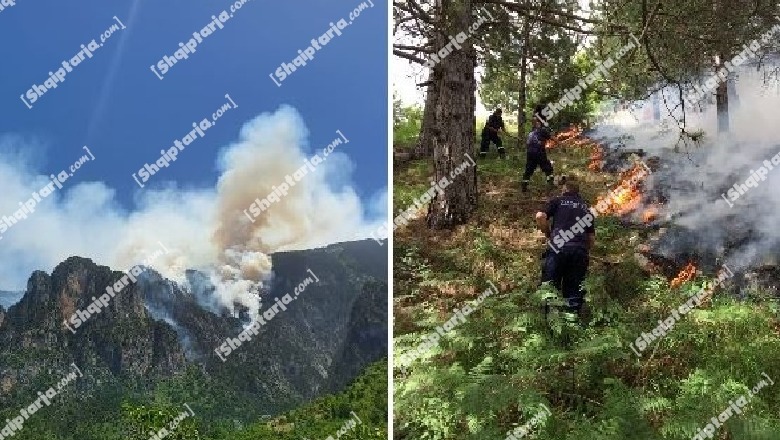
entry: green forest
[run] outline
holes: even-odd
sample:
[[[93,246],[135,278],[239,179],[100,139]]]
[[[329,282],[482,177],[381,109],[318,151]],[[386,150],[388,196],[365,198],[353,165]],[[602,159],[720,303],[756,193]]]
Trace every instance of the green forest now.
[[[157,384],[152,395],[134,392],[131,384],[108,386],[95,395],[86,397],[66,392],[56,397],[57,401],[33,414],[24,424],[24,428],[11,438],[19,440],[151,440],[164,428],[174,426],[164,438],[172,440],[255,440],[263,439],[290,440],[337,438],[337,433],[342,429],[341,439],[353,440],[362,439],[379,440],[387,438],[387,361],[383,360],[372,365],[340,393],[319,398],[291,411],[272,417],[263,417],[250,399],[221,393],[219,384],[193,367],[179,377]],[[0,413],[2,419],[15,417],[28,401],[22,399]],[[179,416],[188,412],[185,403],[192,409],[194,417]]]
[[[776,226],[777,181],[757,184],[737,202],[726,200],[725,193],[780,150],[780,135],[775,128],[780,47],[780,3],[711,0],[669,1],[418,1],[395,2],[393,55],[415,73],[401,80],[413,84],[422,97],[413,101],[397,92],[393,99],[394,135],[393,213],[395,220],[393,290],[394,328],[394,435],[396,439],[455,440],[591,440],[780,439],[780,313]],[[595,245],[590,249],[584,309],[579,317],[567,312],[561,292],[541,279],[546,239],[534,217],[567,188],[547,183],[538,169],[530,179],[530,192],[520,191],[527,146],[534,112],[569,95],[568,104],[546,121],[552,135],[545,148],[558,184],[568,177],[579,184],[579,194],[591,207],[607,199],[607,209],[595,221]],[[479,156],[487,115],[501,107],[504,125],[498,134],[507,152],[503,158],[492,143],[484,158]],[[750,58],[742,67],[717,77],[739,57]],[[475,160],[463,175],[452,174],[468,157]],[[475,299],[492,284],[498,291],[479,303]],[[651,169],[650,177],[637,178],[638,165]],[[592,75],[603,63],[610,66],[592,82]],[[467,304],[473,310],[464,320],[457,315]],[[733,277],[723,277],[724,262],[734,269]],[[718,85],[700,93],[710,77]],[[577,96],[567,93],[582,84],[590,78]],[[471,25],[486,16],[486,21],[475,32]],[[702,94],[700,103],[685,97]]]

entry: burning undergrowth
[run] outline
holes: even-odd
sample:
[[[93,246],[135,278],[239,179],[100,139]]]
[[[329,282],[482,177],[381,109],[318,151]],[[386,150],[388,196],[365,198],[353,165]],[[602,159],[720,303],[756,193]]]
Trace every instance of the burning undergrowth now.
[[[563,148],[585,148],[591,151],[590,163],[587,168],[592,171],[601,171],[603,166],[603,147],[594,142],[588,137],[584,135],[582,127],[577,125],[572,125],[571,127],[555,134],[546,145],[546,149]]]
[[[773,122],[780,104],[780,93],[767,90],[759,74],[745,70],[733,86],[740,103],[730,108],[730,132],[719,135],[714,105],[705,105],[686,115],[686,133],[701,133],[693,138],[676,130],[668,130],[669,120],[638,123],[612,120],[586,133],[576,129],[560,135],[551,148],[574,142],[599,147],[600,171],[620,172],[619,182],[613,190],[598,199],[608,201],[608,214],[617,216],[629,227],[651,227],[654,231],[639,251],[676,286],[694,277],[697,272],[714,274],[725,265],[736,273],[734,284],[739,291],[751,285],[774,292],[780,284],[780,230],[777,226],[780,215],[780,176],[780,125]],[[643,176],[639,167],[629,165],[628,158],[639,158],[653,172]],[[673,91],[660,91],[667,96],[659,101],[672,99]],[[596,168],[592,159],[589,169]],[[680,123],[678,116],[671,124]]]
[[[619,175],[618,183],[607,192],[598,196],[595,204],[601,215],[614,215],[626,223],[639,223],[647,225],[655,225],[660,216],[665,199],[662,194],[645,190],[647,180],[658,167],[659,158],[655,157],[645,159],[646,153],[643,149],[626,148],[625,141],[630,138],[626,136],[613,140],[603,136],[599,138],[591,137],[596,131],[586,132],[579,126],[573,126],[568,129],[557,133],[548,144],[547,149],[562,148],[589,148],[591,153],[588,169],[592,171],[614,173]]]

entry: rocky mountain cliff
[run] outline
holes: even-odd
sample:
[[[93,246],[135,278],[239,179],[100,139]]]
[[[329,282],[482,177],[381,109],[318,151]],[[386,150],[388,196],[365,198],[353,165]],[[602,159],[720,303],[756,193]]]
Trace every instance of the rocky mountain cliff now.
[[[198,272],[188,271],[189,284],[178,285],[149,270],[115,296],[105,307],[72,330],[62,323],[78,310],[85,310],[124,274],[81,257],[72,257],[59,264],[50,275],[41,271],[32,273],[22,300],[5,311],[0,307],[0,403],[45,388],[71,369],[70,364],[75,362],[84,374],[78,385],[78,393],[89,394],[107,384],[133,383],[135,387],[153,389],[158,382],[178,375],[195,365],[214,383],[262,402],[262,408],[271,414],[299,405],[320,395],[340,390],[369,364],[387,356],[387,249],[372,240],[332,245],[321,249],[272,254],[274,275],[267,290],[263,292],[262,311],[274,304],[274,298],[282,298],[313,272],[320,281],[306,287],[299,297],[259,329],[258,333],[222,361],[215,351],[227,338],[236,338],[248,322],[246,317],[204,306],[204,297],[209,295],[209,288],[191,281],[206,278]]]

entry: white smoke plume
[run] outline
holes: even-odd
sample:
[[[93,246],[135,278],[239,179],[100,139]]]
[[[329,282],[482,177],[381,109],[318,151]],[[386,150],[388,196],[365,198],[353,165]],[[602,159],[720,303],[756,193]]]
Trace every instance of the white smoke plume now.
[[[197,269],[209,275],[216,288],[217,301],[230,310],[237,303],[256,313],[259,305],[255,292],[272,273],[269,254],[277,251],[314,248],[337,242],[366,238],[386,220],[386,190],[364,206],[348,179],[353,166],[346,153],[348,149],[362,147],[352,143],[341,145],[322,163],[302,179],[283,197],[251,222],[244,213],[256,199],[263,199],[290,174],[305,164],[306,159],[326,146],[307,146],[308,131],[296,109],[284,106],[273,113],[264,113],[244,125],[236,141],[222,149],[218,162],[220,174],[216,188],[188,189],[144,189],[137,194],[135,210],[128,212],[114,202],[115,191],[101,182],[69,183],[39,204],[34,213],[8,230],[0,241],[0,290],[22,290],[31,271],[40,269],[49,272],[60,262],[72,255],[86,257],[117,270],[125,270],[158,252],[162,245],[168,250],[149,264],[164,276],[181,283],[185,282],[184,269]],[[12,215],[19,203],[46,184],[48,174],[58,169],[39,174],[32,171],[31,160],[13,152],[30,151],[31,141],[15,136],[0,136],[0,184],[5,190],[0,203],[0,215]],[[101,167],[110,173],[112,164],[105,161],[95,149],[96,159],[84,166]]]

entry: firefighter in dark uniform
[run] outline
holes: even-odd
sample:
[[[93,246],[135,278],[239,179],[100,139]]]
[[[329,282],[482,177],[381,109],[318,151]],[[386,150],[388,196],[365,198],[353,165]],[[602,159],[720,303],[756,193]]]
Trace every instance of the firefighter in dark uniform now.
[[[543,117],[541,113],[542,106],[537,106],[532,119],[532,130],[528,137],[527,148],[527,158],[525,170],[521,184],[521,191],[526,192],[531,178],[537,167],[540,167],[547,177],[548,186],[553,184],[553,167],[546,154],[546,143],[551,137],[549,129],[542,124]]]
[[[499,107],[488,119],[481,135],[481,141],[480,158],[485,158],[487,154],[491,142],[495,143],[500,157],[505,159],[505,151],[502,145],[502,141],[499,135],[501,131],[505,131],[505,126],[502,117],[502,111]]]
[[[536,213],[536,222],[541,231],[548,236],[548,247],[545,252],[542,282],[550,281],[561,293],[567,302],[569,311],[580,315],[585,293],[582,283],[586,276],[589,263],[589,252],[595,242],[595,218],[588,205],[579,194],[579,187],[575,180],[567,179],[563,186],[563,191],[561,195],[550,200],[545,211]]]

